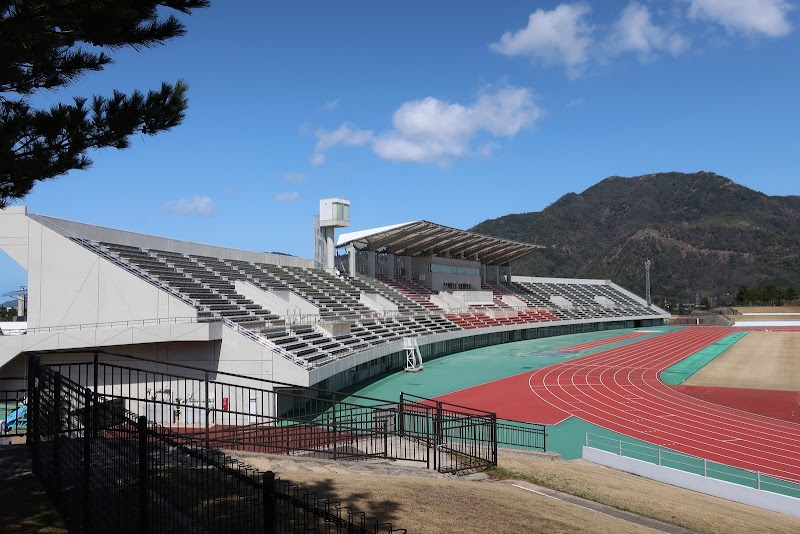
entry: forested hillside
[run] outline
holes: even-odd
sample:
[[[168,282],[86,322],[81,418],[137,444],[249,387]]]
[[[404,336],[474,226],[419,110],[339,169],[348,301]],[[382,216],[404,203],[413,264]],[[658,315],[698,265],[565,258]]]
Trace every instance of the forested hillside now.
[[[640,295],[644,294],[644,260],[651,259],[651,287],[655,303],[694,300],[694,294],[723,300],[734,297],[740,285],[756,286],[769,283],[781,287],[800,287],[800,196],[781,197],[769,196],[742,186],[714,173],[701,172],[693,174],[661,173],[629,178],[609,177],[579,194],[568,193],[540,212],[509,215],[480,223],[471,230],[480,233],[543,245],[548,247],[514,266],[514,274],[610,279]]]

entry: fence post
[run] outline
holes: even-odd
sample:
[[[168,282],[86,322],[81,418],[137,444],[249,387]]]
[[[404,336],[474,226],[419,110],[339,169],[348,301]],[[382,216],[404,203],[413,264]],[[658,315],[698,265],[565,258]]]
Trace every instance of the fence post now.
[[[139,532],[143,534],[149,532],[147,521],[147,497],[148,489],[147,484],[148,468],[147,461],[148,457],[147,450],[147,420],[146,416],[139,416],[137,425],[139,446],[139,472],[138,476],[139,490]]]
[[[621,457],[623,453],[622,449],[623,447],[622,443],[622,439],[618,440],[618,447],[619,451],[618,452]]]
[[[93,392],[95,400],[99,398],[98,390],[99,384],[99,356],[97,351],[95,350],[93,360]],[[93,438],[96,434],[96,429],[93,424],[92,426]],[[93,410],[96,411],[96,401],[93,406]]]
[[[84,403],[85,407],[83,427],[83,455],[82,478],[83,524],[85,531],[92,532],[93,530],[90,525],[92,515],[90,483],[91,449],[92,426],[93,420],[92,397],[92,391],[87,387],[84,391]]]
[[[404,392],[400,391],[399,412],[399,437],[403,437],[405,433],[404,405]]]
[[[32,446],[32,470],[36,475],[41,475],[40,466],[40,452],[39,448],[40,426],[40,397],[38,389],[39,384],[40,364],[40,359],[38,355],[29,357],[28,376],[28,433],[26,437],[26,442]]]
[[[662,451],[659,447],[658,452],[658,466],[661,466],[662,464]]]
[[[384,458],[388,458],[389,454],[388,452],[389,446],[388,440],[389,428],[389,417],[384,418],[383,431],[383,436]]]
[[[93,380],[94,392],[97,393],[98,389],[98,384],[99,380],[98,376],[99,366],[99,356],[96,350],[93,357]]]
[[[491,438],[493,450],[492,453],[493,454],[492,465],[496,466],[498,463],[498,431],[497,418],[496,413],[491,413]]]
[[[61,406],[62,402],[61,395],[61,381],[62,377],[60,373],[54,373],[53,414],[52,413],[53,420],[50,425],[53,436],[53,458],[52,462],[53,470],[53,483],[56,506],[60,505],[61,482],[59,469],[60,467],[60,443],[61,421]]]
[[[204,403],[206,408],[205,413],[205,445],[208,449],[210,446],[210,425],[209,390],[209,383],[208,372],[206,371],[204,375],[205,387],[205,398]]]
[[[760,490],[761,490],[761,472],[759,471],[757,471],[757,489]]]
[[[704,459],[703,462],[704,473],[703,476],[706,477],[707,477],[707,460]]]
[[[264,534],[274,534],[276,531],[276,525],[277,519],[275,511],[275,475],[273,471],[268,471],[263,474],[263,485],[264,519]]]
[[[336,396],[334,393],[332,397],[333,401],[332,412],[333,416],[332,419],[333,423],[332,427],[333,441],[333,456],[334,460],[337,459],[338,446],[337,433],[337,409]]]
[[[26,444],[29,446],[33,445],[33,436],[32,436],[34,424],[33,401],[36,385],[36,368],[38,361],[38,357],[29,354],[27,364],[27,396],[29,405],[28,408],[28,419],[27,423],[28,427],[26,435]]]

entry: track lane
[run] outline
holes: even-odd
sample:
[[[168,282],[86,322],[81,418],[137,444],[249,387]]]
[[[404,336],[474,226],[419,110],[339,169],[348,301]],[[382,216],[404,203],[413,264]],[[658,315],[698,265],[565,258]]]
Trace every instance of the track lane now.
[[[674,332],[533,372],[528,379],[528,387],[540,400],[558,409],[604,427],[641,440],[727,464],[800,481],[800,425],[781,421],[712,404],[672,390],[658,379],[660,371],[730,333],[730,329],[700,327]]]

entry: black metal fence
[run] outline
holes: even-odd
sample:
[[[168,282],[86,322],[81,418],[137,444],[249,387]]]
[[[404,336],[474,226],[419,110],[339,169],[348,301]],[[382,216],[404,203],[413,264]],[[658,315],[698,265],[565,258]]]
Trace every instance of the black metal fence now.
[[[406,532],[389,524],[367,519],[365,515],[321,498],[288,482],[275,479],[271,472],[262,473],[205,444],[190,433],[178,433],[126,410],[126,399],[100,394],[32,358],[28,369],[29,421],[28,443],[32,446],[33,466],[72,532],[171,532],[234,533],[267,532],[350,532],[361,533]]]
[[[25,377],[0,377],[0,435],[25,435],[27,428],[26,380]]]
[[[118,403],[130,412],[148,416],[148,420],[211,448],[332,458],[361,458],[376,457],[419,462],[442,472],[457,472],[496,465],[498,438],[500,443],[544,450],[544,427],[518,424],[512,428],[505,422],[498,424],[494,414],[405,394],[398,402],[301,387],[239,375],[174,364],[157,364],[166,371],[154,371],[152,361],[120,356],[112,363],[95,355],[94,360],[75,363],[52,363],[51,367],[72,381]]]

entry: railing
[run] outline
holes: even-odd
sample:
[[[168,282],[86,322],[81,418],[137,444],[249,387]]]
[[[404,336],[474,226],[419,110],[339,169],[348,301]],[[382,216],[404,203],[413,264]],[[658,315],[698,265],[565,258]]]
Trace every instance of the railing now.
[[[434,450],[432,457],[434,468],[441,472],[457,472],[476,469],[481,469],[497,465],[497,421],[495,413],[442,402],[401,392],[398,423],[400,435],[424,444]]]
[[[720,480],[767,492],[776,493],[793,497],[800,497],[800,482],[772,475],[767,475],[758,471],[737,468],[691,455],[656,446],[635,443],[613,438],[587,433],[585,445],[589,447],[661,466],[679,470],[709,478]]]
[[[90,362],[53,364],[48,366],[71,381],[89,388],[95,393],[180,434],[216,448],[284,454],[299,454],[328,458],[351,457],[376,457],[417,462],[444,472],[452,472],[495,465],[497,444],[496,416],[492,413],[403,394],[399,402],[302,387],[239,375],[162,362],[158,363],[160,370],[179,369],[182,374],[151,371],[152,361],[115,354],[116,358],[125,358],[138,367],[108,364],[100,361],[98,353]],[[529,439],[526,443],[518,439],[512,444],[539,448]]]
[[[546,429],[545,425],[509,420],[502,420],[497,422],[497,437],[498,445],[502,445],[537,450],[542,452],[546,451]]]
[[[62,516],[70,531],[93,533],[196,532],[213,533],[220,532],[251,533],[305,532],[406,533],[390,524],[367,519],[366,515],[329,501],[288,482],[276,479],[271,472],[263,473],[195,440],[192,436],[178,433],[128,412],[118,400],[90,390],[32,359],[29,366],[29,384],[31,401],[31,426],[28,441],[32,448],[33,467]]]
[[[25,435],[27,428],[26,381],[26,377],[20,377],[11,376],[7,377],[0,377],[0,435]]]
[[[45,327],[27,328],[26,334],[45,333],[81,330],[87,330],[105,328],[122,328],[134,326],[143,326],[169,324],[180,324],[204,322],[214,322],[214,320],[208,321],[203,320],[196,317],[177,317],[173,318],[163,318],[136,320],[116,321],[68,325],[64,325]]]

